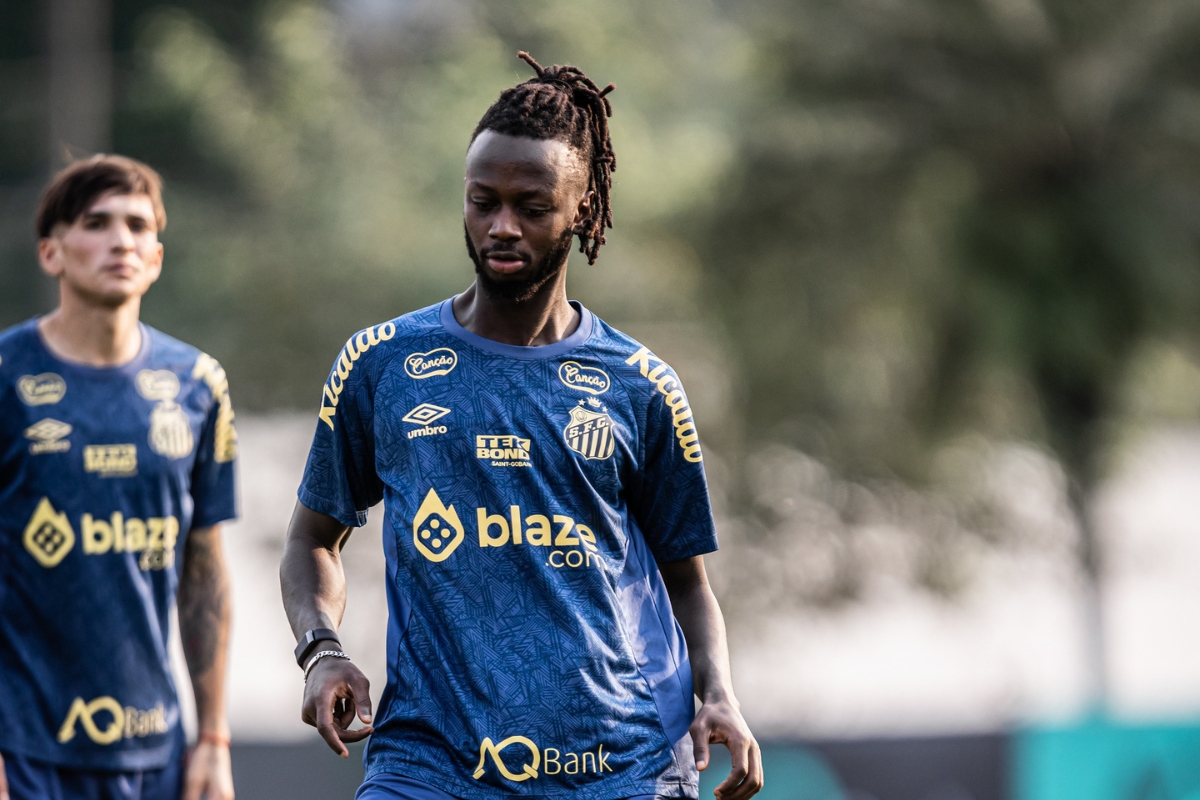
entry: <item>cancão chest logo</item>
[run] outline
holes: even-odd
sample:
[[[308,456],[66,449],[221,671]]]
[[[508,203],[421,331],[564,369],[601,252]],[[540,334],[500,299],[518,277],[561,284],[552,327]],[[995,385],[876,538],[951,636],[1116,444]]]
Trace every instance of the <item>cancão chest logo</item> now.
[[[604,371],[598,368],[586,366],[574,361],[566,361],[561,364],[558,371],[559,380],[567,387],[595,395],[601,395],[609,390],[611,383],[609,377]]]
[[[525,736],[518,735],[508,737],[497,743],[490,738],[484,738],[479,749],[479,761],[473,775],[474,779],[480,780],[491,770],[507,781],[522,782],[543,776],[592,774],[597,776],[615,771],[607,762],[612,752],[605,752],[603,744],[581,752],[565,752],[553,747],[541,748],[531,739]]]
[[[458,358],[457,353],[449,348],[437,348],[428,352],[416,352],[407,356],[404,363],[406,373],[412,378],[420,380],[436,376],[449,374],[457,366]]]
[[[109,745],[122,739],[135,738],[144,738],[148,736],[166,734],[169,729],[164,708],[161,702],[149,710],[140,710],[132,706],[122,706],[114,697],[102,696],[87,702],[80,696],[74,700],[57,735],[58,742],[66,745],[76,737],[78,728],[82,728],[88,739],[99,745]]]
[[[23,403],[30,406],[38,406],[55,404],[62,400],[67,390],[67,385],[62,377],[54,373],[44,373],[37,375],[26,375],[19,378],[16,385],[18,393]]]

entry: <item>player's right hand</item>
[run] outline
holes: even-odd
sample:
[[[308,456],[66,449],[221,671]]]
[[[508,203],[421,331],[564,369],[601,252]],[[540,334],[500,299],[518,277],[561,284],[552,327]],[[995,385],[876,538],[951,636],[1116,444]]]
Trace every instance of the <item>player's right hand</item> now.
[[[3,758],[0,754],[0,800],[9,800],[8,786]]]
[[[372,733],[372,708],[369,693],[369,680],[351,661],[338,658],[324,658],[312,667],[305,685],[301,720],[315,727],[333,751],[348,759],[349,752],[344,743],[360,741]],[[355,730],[348,729],[357,716],[365,725]]]

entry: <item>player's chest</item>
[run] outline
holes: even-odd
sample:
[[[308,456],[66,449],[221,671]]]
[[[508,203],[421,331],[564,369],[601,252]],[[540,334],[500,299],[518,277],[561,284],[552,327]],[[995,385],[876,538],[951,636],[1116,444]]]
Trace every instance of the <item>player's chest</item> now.
[[[471,467],[502,481],[519,478],[518,473],[529,470],[552,475],[581,477],[598,487],[618,491],[621,478],[637,462],[637,422],[622,387],[615,385],[602,364],[570,359],[529,362],[499,359],[472,361],[461,357],[447,373],[414,377],[411,370],[390,376],[382,394],[393,399],[375,410],[378,454],[397,453],[394,464],[406,471]]]
[[[20,461],[28,473],[106,479],[190,471],[203,422],[202,409],[192,408],[181,394],[178,380],[171,372],[148,372],[138,380],[86,380],[47,372],[18,379],[16,390],[7,403],[5,451],[10,461]]]

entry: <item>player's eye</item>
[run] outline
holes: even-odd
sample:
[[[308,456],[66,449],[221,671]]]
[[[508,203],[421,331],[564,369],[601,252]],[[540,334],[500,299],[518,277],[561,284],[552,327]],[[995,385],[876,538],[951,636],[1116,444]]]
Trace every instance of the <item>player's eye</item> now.
[[[494,209],[496,205],[494,201],[486,199],[472,199],[472,204],[477,210],[485,212]]]
[[[83,220],[83,227],[87,230],[99,230],[105,228],[107,221],[106,217],[96,216],[94,217],[88,217]]]
[[[544,216],[549,213],[549,209],[541,208],[525,208],[524,211],[525,215],[532,218],[539,218]]]

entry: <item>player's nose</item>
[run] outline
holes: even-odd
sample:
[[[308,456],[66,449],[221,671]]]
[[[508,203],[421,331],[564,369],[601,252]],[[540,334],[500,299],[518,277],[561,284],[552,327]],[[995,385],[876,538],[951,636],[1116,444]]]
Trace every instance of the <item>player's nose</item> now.
[[[490,236],[494,239],[502,241],[510,241],[522,238],[518,215],[515,209],[507,205],[502,205],[493,217],[489,232]]]

